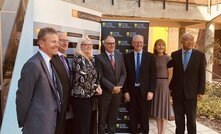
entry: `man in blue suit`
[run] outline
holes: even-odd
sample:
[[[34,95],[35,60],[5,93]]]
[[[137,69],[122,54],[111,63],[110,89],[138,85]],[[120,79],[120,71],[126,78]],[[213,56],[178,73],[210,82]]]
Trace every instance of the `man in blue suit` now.
[[[32,57],[26,62],[22,69],[21,73],[21,77],[18,82],[18,89],[16,95],[16,104],[17,116],[19,127],[22,127],[23,134],[54,134],[56,126],[57,115],[61,110],[63,96],[61,84],[59,79],[53,67],[50,63],[52,56],[57,54],[58,48],[59,47],[58,40],[57,32],[52,28],[44,28],[39,31],[38,36],[39,51]]]
[[[138,124],[140,121],[141,127],[141,133],[144,134],[148,134],[149,132],[149,116],[148,118],[149,104],[150,100],[152,100],[156,85],[156,65],[155,60],[153,54],[150,53],[143,50],[144,44],[144,37],[141,35],[135,35],[132,40],[132,45],[134,49],[132,52],[125,55],[125,65],[127,73],[126,82],[125,80],[124,89],[124,93],[125,101],[128,102],[129,109],[130,125],[130,130],[132,134],[137,134],[139,133],[138,128]]]

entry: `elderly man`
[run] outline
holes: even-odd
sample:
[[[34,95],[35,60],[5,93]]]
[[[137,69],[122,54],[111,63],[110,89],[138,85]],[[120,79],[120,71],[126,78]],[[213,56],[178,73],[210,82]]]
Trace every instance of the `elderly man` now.
[[[201,100],[203,97],[203,95],[205,91],[205,71],[206,63],[205,54],[197,50],[193,49],[194,45],[194,37],[193,35],[189,33],[184,33],[181,38],[181,42],[183,46],[183,48],[177,51],[173,52],[171,56],[172,58],[172,64],[174,72],[173,73],[173,77],[170,84],[170,90],[172,90],[172,94],[175,117],[176,129],[176,134],[184,134],[185,130],[185,114],[187,118],[187,128],[188,134],[196,134],[196,114],[197,98],[198,96]]]
[[[154,92],[155,92],[156,80],[156,65],[155,60],[153,54],[143,51],[144,41],[144,37],[141,35],[135,35],[132,40],[132,45],[134,49],[134,51],[130,53],[125,56],[125,63],[127,74],[126,83],[125,81],[124,89],[124,93],[125,101],[128,102],[129,108],[130,125],[130,129],[132,134],[138,134],[138,123],[140,120],[142,134],[148,134],[149,132],[149,122],[148,124],[149,117],[148,119],[149,104],[150,100],[152,100]]]
[[[63,134],[65,133],[65,129],[66,111],[69,103],[71,86],[70,84],[71,82],[70,75],[70,69],[67,58],[64,55],[68,48],[68,38],[66,34],[66,33],[59,31],[57,32],[59,40],[59,45],[58,54],[53,56],[52,61],[52,63],[54,66],[59,78],[60,79],[63,90],[63,103],[62,107],[61,112],[58,116],[57,122],[56,133],[57,134]]]

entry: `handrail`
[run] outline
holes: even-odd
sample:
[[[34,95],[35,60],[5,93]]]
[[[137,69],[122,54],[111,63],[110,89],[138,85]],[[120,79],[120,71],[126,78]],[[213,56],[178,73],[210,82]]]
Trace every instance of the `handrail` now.
[[[206,70],[206,71],[211,73],[217,77],[221,79],[221,76],[209,70]]]
[[[11,82],[4,82],[4,83],[0,85],[0,91],[4,90],[6,86],[7,87],[10,83]]]
[[[26,7],[28,2],[28,0],[15,0],[17,1],[11,0],[4,0],[4,3],[1,11],[0,12],[0,37],[0,55],[0,84],[0,130],[0,134],[2,130],[1,126],[2,120],[2,116],[4,113],[5,105],[8,99],[8,95],[10,84],[12,82],[10,82],[12,75],[14,67],[15,60],[17,52],[17,48],[19,44],[20,37],[20,33],[22,32],[23,23],[26,11]],[[4,12],[9,10],[13,12]],[[3,48],[3,45],[5,49],[1,49]],[[13,2],[13,4],[9,3]]]

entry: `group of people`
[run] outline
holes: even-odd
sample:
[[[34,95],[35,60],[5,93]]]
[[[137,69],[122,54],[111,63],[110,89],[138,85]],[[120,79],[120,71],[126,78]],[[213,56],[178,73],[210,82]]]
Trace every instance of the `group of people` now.
[[[89,134],[94,124],[90,122],[93,117],[92,112],[93,109],[98,109],[98,117],[97,134],[114,134],[116,131],[117,115],[122,96],[124,97],[125,102],[128,106],[130,124],[129,125],[130,133],[135,134],[141,133],[144,134],[149,134],[149,116],[153,116],[157,121],[158,134],[165,134],[168,119],[171,115],[170,102],[170,94],[172,96],[176,127],[176,134],[184,134],[185,128],[185,114],[187,118],[187,130],[189,134],[196,134],[196,113],[197,97],[202,99],[205,91],[205,67],[206,65],[204,53],[194,49],[194,36],[186,32],[182,37],[181,41],[183,48],[172,53],[171,57],[166,54],[166,46],[164,41],[160,39],[155,42],[154,49],[154,53],[152,54],[143,50],[144,44],[144,37],[141,35],[135,35],[132,40],[133,51],[123,56],[115,51],[116,45],[116,39],[112,36],[107,36],[104,40],[104,45],[105,51],[93,58],[93,47],[92,40],[87,37],[83,37],[78,41],[71,64],[70,65],[64,54],[68,47],[68,38],[66,33],[47,27],[41,29],[38,34],[39,51],[24,64],[21,73],[21,77],[18,82],[18,89],[16,93],[16,105],[18,125],[22,128],[23,134],[65,134],[66,113],[72,108],[74,119],[74,123],[70,125],[74,128],[74,133],[79,134]]]

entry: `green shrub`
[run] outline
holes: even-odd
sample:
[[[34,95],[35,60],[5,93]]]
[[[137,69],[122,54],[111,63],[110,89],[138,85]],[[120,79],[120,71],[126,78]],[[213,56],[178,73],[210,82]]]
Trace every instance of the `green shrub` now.
[[[197,112],[198,115],[200,116],[204,116],[210,119],[215,119],[213,118],[220,119],[221,119],[221,84],[219,83],[212,83],[210,84],[206,84],[206,91],[205,96],[203,100],[198,101]]]

